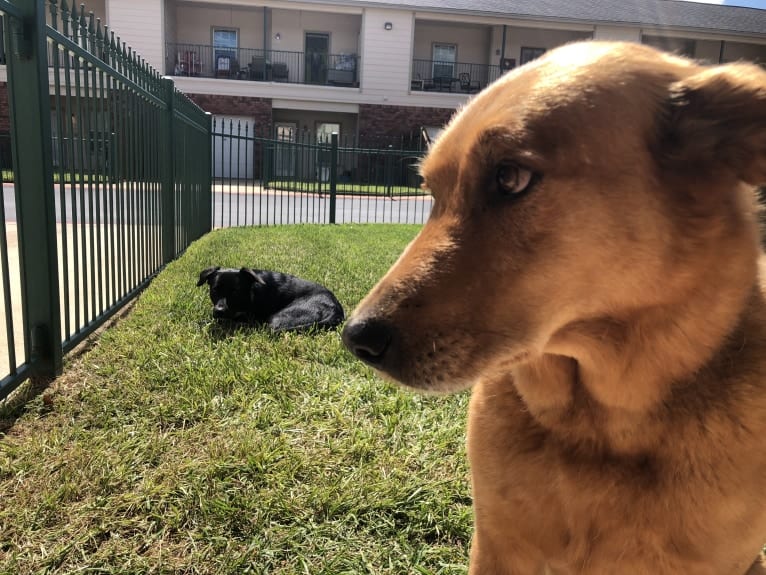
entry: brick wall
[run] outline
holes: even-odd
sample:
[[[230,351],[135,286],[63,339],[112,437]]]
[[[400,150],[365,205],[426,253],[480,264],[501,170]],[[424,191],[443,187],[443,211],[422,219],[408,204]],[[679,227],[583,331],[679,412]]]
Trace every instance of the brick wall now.
[[[263,129],[272,124],[272,101],[268,98],[233,96],[188,93],[187,96],[205,111],[215,115],[245,116],[254,118],[256,129]]]
[[[358,129],[360,142],[405,137],[417,134],[422,126],[438,126],[446,124],[456,110],[449,108],[432,108],[408,106],[393,106],[369,104],[359,104]],[[272,99],[264,98],[202,94],[190,93],[186,94],[205,111],[218,115],[244,116],[253,117],[257,128],[272,125]]]
[[[422,126],[440,126],[446,124],[455,112],[454,108],[433,108],[406,106],[392,106],[369,104],[360,104],[358,124],[360,143],[375,139],[396,138],[417,133]]]

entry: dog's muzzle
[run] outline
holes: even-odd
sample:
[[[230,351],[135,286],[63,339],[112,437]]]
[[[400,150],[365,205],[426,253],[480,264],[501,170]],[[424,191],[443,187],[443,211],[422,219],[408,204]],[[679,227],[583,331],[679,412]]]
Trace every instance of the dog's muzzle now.
[[[400,346],[396,331],[393,327],[384,321],[374,318],[352,318],[345,326],[342,333],[342,339],[345,345],[354,355],[367,364],[396,378],[399,374],[401,359],[399,351]]]
[[[214,304],[213,311],[213,317],[218,319],[222,318],[226,318],[230,317],[229,309],[226,302],[226,298],[221,298]]]

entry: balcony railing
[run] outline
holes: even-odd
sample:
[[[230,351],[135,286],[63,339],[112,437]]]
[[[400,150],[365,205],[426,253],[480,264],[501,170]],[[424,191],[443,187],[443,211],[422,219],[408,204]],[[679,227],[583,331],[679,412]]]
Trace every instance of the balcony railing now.
[[[504,71],[498,65],[494,65],[414,59],[412,68],[411,91],[430,91],[468,93],[476,93],[497,79]]]
[[[359,56],[352,54],[325,54],[242,48],[233,49],[194,44],[168,43],[167,48],[169,67],[168,74],[178,76],[192,76],[241,80],[354,87],[358,87]]]

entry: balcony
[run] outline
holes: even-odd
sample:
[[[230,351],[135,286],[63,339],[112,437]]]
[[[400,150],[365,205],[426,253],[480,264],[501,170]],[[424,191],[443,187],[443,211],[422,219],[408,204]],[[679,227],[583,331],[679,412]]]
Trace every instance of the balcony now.
[[[476,93],[501,76],[503,71],[499,65],[493,65],[459,62],[453,62],[418,59],[414,59],[412,67],[411,91],[427,91],[461,93]]]
[[[167,74],[174,76],[186,76],[253,81],[352,87],[358,87],[359,57],[354,54],[326,54],[243,48],[224,49],[206,45],[170,43],[165,46],[173,64]]]

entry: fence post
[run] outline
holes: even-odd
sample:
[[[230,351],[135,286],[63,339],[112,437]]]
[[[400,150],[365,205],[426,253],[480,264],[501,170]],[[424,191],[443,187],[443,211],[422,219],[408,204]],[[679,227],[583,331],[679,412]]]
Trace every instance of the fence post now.
[[[213,115],[209,112],[205,112],[207,124],[207,132],[208,132],[206,153],[207,161],[206,165],[207,175],[206,181],[207,187],[207,202],[202,202],[206,207],[203,211],[203,223],[202,234],[210,232],[213,226],[213,203],[215,200],[215,196],[213,174]]]
[[[51,105],[48,80],[46,25],[44,7],[48,4],[34,0],[17,0],[15,4],[24,19],[10,17],[10,52],[8,60],[8,85],[12,138],[20,265],[25,347],[33,375],[46,378],[62,373],[62,351],[57,252],[56,221],[53,182],[53,164],[51,144]],[[62,220],[65,220],[65,207],[62,206]]]
[[[172,261],[175,255],[175,205],[174,198],[175,176],[174,133],[174,83],[172,79],[164,77],[160,80],[164,88],[163,95],[166,106],[163,123],[164,145],[164,154],[162,160],[163,166],[162,197],[161,201],[162,209],[162,247],[163,263],[167,264]]]
[[[331,134],[330,175],[330,199],[329,208],[330,212],[329,217],[330,224],[336,224],[336,205],[337,183],[338,146],[339,135],[336,131]]]

